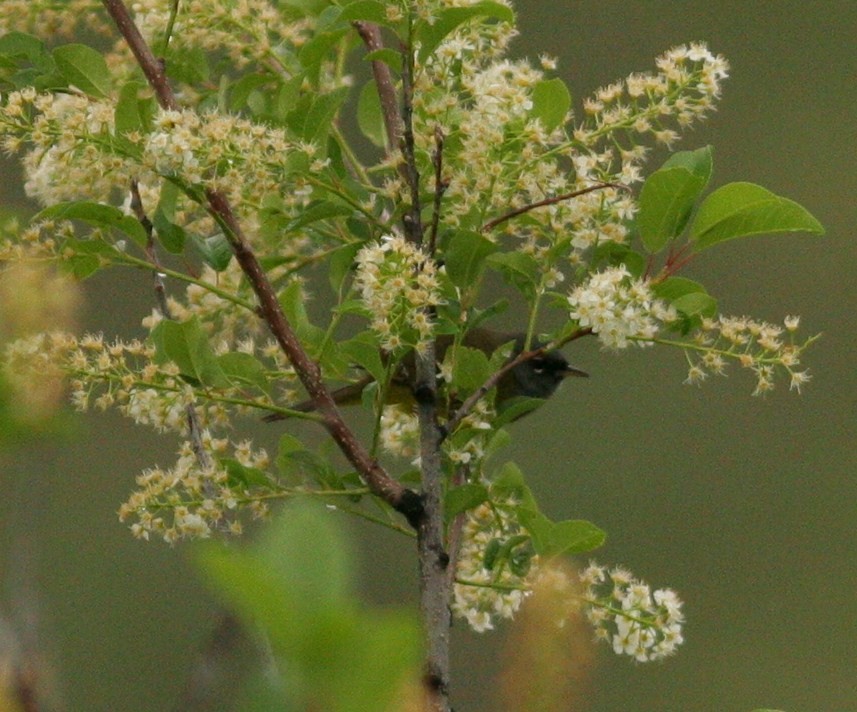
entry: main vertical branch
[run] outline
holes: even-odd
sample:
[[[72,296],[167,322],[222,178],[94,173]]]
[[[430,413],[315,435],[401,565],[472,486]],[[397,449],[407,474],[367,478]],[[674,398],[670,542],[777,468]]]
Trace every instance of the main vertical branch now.
[[[420,447],[422,490],[422,516],[417,523],[421,611],[426,637],[426,696],[431,712],[449,712],[449,683],[450,679],[449,636],[451,624],[450,604],[453,579],[449,574],[450,559],[445,547],[443,498],[444,478],[441,457],[442,432],[437,421],[436,349],[432,341],[423,354],[416,357],[414,387],[420,428]],[[403,160],[398,172],[405,181],[410,203],[404,214],[403,225],[406,239],[421,248],[433,259],[442,190],[442,180],[436,187],[433,223],[427,235],[421,219],[420,176],[416,159],[412,115],[413,111],[414,69],[412,49],[409,44],[402,49],[402,101],[399,107],[389,66],[374,61],[373,68],[390,150],[400,149]],[[360,21],[355,28],[370,51],[381,49],[379,27]],[[437,136],[436,175],[440,175],[443,141],[441,135]]]
[[[437,420],[437,370],[435,345],[432,341],[423,354],[417,356],[414,385],[420,428],[420,448],[423,506],[423,515],[418,530],[418,545],[421,587],[421,611],[426,632],[427,652],[426,684],[430,708],[435,712],[450,711],[449,698],[450,667],[449,652],[451,580],[448,574],[450,560],[445,547],[443,498],[444,490],[444,476],[441,458],[442,433]],[[413,127],[414,54],[410,45],[403,51],[402,92],[402,152],[404,160],[403,171],[410,195],[410,206],[403,219],[406,238],[422,247],[433,260],[435,244],[432,230],[427,238],[421,217],[420,178],[416,157]]]

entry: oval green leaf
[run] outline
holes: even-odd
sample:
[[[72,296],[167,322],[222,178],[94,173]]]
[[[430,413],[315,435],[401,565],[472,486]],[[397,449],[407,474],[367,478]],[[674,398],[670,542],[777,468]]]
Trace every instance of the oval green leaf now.
[[[649,253],[656,253],[681,234],[687,223],[695,203],[705,185],[705,181],[684,167],[676,166],[655,171],[645,182],[639,196],[639,213],[637,217],[637,226],[644,246]]]
[[[727,240],[761,234],[802,231],[820,235],[824,233],[824,228],[818,220],[798,203],[779,196],[758,185],[745,182],[739,182],[726,185],[715,191],[704,200],[697,214],[691,229],[691,239],[695,241],[697,250],[702,250]]]
[[[532,115],[540,120],[547,131],[552,131],[563,124],[571,105],[571,96],[565,83],[558,78],[538,82],[533,89],[532,100],[533,104]]]
[[[80,44],[69,44],[54,48],[52,53],[58,69],[70,86],[74,86],[88,94],[99,97],[105,97],[110,93],[111,87],[110,74],[105,60],[101,53],[90,47]]]

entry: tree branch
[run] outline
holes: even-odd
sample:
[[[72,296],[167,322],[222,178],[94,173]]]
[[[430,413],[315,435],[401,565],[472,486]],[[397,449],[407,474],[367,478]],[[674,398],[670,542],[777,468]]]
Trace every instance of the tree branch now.
[[[450,562],[444,540],[444,473],[441,457],[442,433],[437,420],[437,367],[435,341],[431,341],[423,354],[416,354],[414,388],[420,432],[420,463],[422,483],[423,513],[418,530],[418,551],[420,575],[420,606],[426,639],[426,668],[424,685],[429,709],[433,712],[449,712],[450,659],[449,654],[451,619],[450,607],[452,580],[448,573]],[[402,169],[410,196],[410,207],[404,212],[403,225],[406,239],[427,251],[430,257],[434,257],[434,239],[427,240],[421,219],[420,177],[416,159],[412,117],[413,111],[413,50],[408,46],[403,53],[402,88],[402,150],[404,161]]]
[[[238,262],[248,279],[259,301],[259,311],[279,345],[294,367],[298,376],[323,417],[323,425],[351,464],[363,478],[373,493],[402,513],[414,527],[421,517],[422,506],[420,496],[389,476],[361,445],[344,421],[322,379],[319,367],[307,355],[283,313],[272,286],[245,237],[228,200],[218,191],[206,190],[205,195],[210,213],[223,228]],[[134,24],[122,0],[103,0],[104,5],[127,42],[157,97],[160,106],[165,109],[177,109],[178,105],[164,73],[162,63],[156,59]]]
[[[372,60],[371,64],[377,91],[379,96],[388,144],[388,152],[393,152],[399,147],[402,136],[402,124],[396,95],[395,86],[389,66],[385,62],[378,60]],[[384,47],[379,26],[373,23],[364,21],[356,21],[352,24],[370,53]]]
[[[598,184],[564,194],[547,198],[511,211],[499,217],[484,224],[481,228],[481,232],[487,232],[502,223],[520,215],[540,207],[556,204],[560,202],[578,197],[585,194],[610,187],[618,189],[625,189],[626,187],[619,184],[611,183],[598,183]]]

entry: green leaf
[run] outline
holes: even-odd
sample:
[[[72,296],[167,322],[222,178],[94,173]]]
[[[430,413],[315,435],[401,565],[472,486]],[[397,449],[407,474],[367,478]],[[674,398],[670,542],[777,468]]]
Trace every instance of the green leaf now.
[[[380,345],[376,336],[371,332],[365,331],[340,344],[341,352],[354,363],[364,369],[378,382],[383,382],[386,376],[386,370],[381,358]]]
[[[444,360],[451,361],[454,365],[451,384],[452,388],[460,393],[468,394],[473,392],[485,382],[491,373],[488,356],[479,349],[462,346],[448,349]]]
[[[463,289],[471,288],[477,284],[485,267],[485,260],[499,249],[496,244],[477,232],[461,230],[454,233],[448,242],[444,250],[444,262],[447,273],[454,284]]]
[[[190,382],[218,388],[227,388],[230,384],[212,349],[197,317],[185,322],[178,322],[170,320],[163,320],[153,329],[151,337],[156,347],[156,359],[161,362],[168,360],[176,364],[182,376]]]
[[[70,86],[74,86],[88,94],[99,97],[107,97],[111,90],[110,74],[105,60],[101,53],[88,46],[80,44],[67,44],[55,48],[52,53],[58,69]]]
[[[377,88],[374,80],[370,80],[364,84],[358,99],[357,118],[360,131],[375,145],[381,147],[386,145],[386,131]]]
[[[525,482],[524,474],[514,462],[506,462],[500,469],[494,477],[491,484],[491,491],[498,499],[513,498],[521,503],[521,505],[532,509],[537,509],[537,505],[531,491]]]
[[[101,239],[79,239],[71,237],[63,242],[62,249],[63,258],[59,263],[60,268],[70,273],[75,279],[82,280],[92,275],[101,267],[117,258],[117,248]]]
[[[219,233],[207,238],[203,238],[193,235],[193,244],[200,253],[205,263],[217,272],[221,272],[227,268],[232,258],[233,254],[231,246],[228,240],[224,234]]]
[[[347,96],[349,88],[343,87],[326,94],[316,95],[307,94],[299,101],[294,110],[290,112],[287,118],[288,125],[302,139],[309,142],[315,141],[320,147],[326,146],[326,138],[331,122]]]
[[[711,296],[707,294],[699,292],[692,292],[684,295],[673,300],[672,304],[678,311],[688,316],[694,316],[698,315],[706,317],[714,317],[717,312],[717,300]]]
[[[376,24],[391,26],[387,16],[387,8],[386,4],[375,0],[357,0],[346,5],[341,12],[340,19],[345,22],[362,21],[372,22]]]
[[[677,166],[657,170],[646,180],[640,192],[637,225],[643,244],[648,252],[657,253],[682,233],[688,221],[694,206],[705,185],[705,181],[686,168]]]
[[[315,84],[318,79],[322,62],[330,57],[335,45],[352,29],[347,26],[335,30],[318,32],[307,42],[301,48],[298,54],[299,61],[306,70],[309,78]]]
[[[523,396],[513,396],[515,397],[506,398],[499,409],[497,418],[494,421],[494,427],[500,427],[506,425],[539,408],[545,403],[545,399],[535,398]]]
[[[139,92],[143,86],[140,82],[130,81],[124,84],[120,90],[114,114],[115,134],[119,136],[136,131],[144,131],[144,118],[141,109],[142,102],[139,98]]]
[[[305,295],[299,280],[292,280],[280,293],[279,300],[286,316],[301,342],[315,355],[324,340],[325,334],[324,330],[310,323],[305,307]]]
[[[349,206],[337,202],[321,200],[322,201],[314,201],[301,211],[300,215],[287,223],[283,230],[286,232],[295,232],[309,225],[319,221],[337,217],[346,217],[354,214],[354,209]]]
[[[713,169],[713,147],[709,145],[692,151],[679,151],[672,154],[664,163],[660,169],[667,169],[675,167],[682,167],[689,171],[694,175],[704,180],[706,186],[709,182]]]
[[[338,294],[344,282],[351,272],[356,255],[364,244],[360,242],[354,242],[342,246],[335,249],[330,252],[328,260],[328,276],[332,290]]]
[[[693,280],[682,277],[673,276],[666,279],[653,285],[652,290],[657,297],[671,303],[680,297],[693,293],[700,293],[707,294],[707,291],[703,285]]]
[[[501,273],[505,280],[511,285],[516,288],[526,297],[530,299],[534,296],[539,277],[540,268],[536,260],[531,255],[520,252],[502,252],[489,255],[486,259],[487,264]]]
[[[489,493],[487,488],[483,485],[476,483],[467,483],[447,490],[445,499],[444,512],[447,521],[451,521],[455,516],[478,506],[489,499]]]
[[[270,386],[264,365],[255,357],[249,353],[239,352],[228,352],[217,356],[218,363],[228,379],[239,384],[256,386],[263,392],[269,392]]]
[[[228,482],[231,487],[242,488],[257,487],[272,488],[272,483],[271,478],[268,473],[260,469],[244,465],[235,459],[227,458],[218,460],[227,472]]]
[[[384,63],[397,73],[401,72],[402,66],[402,56],[400,52],[390,48],[383,48],[366,53],[363,58],[364,61],[380,61]]]
[[[533,107],[531,112],[534,117],[539,119],[546,130],[550,132],[563,124],[571,106],[571,96],[565,83],[559,78],[540,81],[534,87],[532,97]]]
[[[514,14],[510,7],[497,2],[483,1],[464,7],[455,7],[442,10],[436,14],[432,23],[424,22],[420,24],[416,33],[416,39],[420,42],[419,59],[423,61],[430,56],[446,37],[464,23],[475,17],[492,17],[504,22],[514,23]]]
[[[709,195],[701,205],[691,228],[691,239],[695,241],[697,250],[701,250],[730,239],[761,234],[802,231],[820,235],[825,233],[820,222],[798,203],[779,196],[758,185],[745,182],[738,182],[725,185]]]
[[[143,227],[137,219],[126,214],[116,207],[88,201],[74,201],[55,204],[41,211],[33,218],[33,222],[47,219],[60,220],[77,220],[101,228],[118,230],[129,237],[141,246],[146,246],[147,236]]]
[[[585,520],[566,520],[559,522],[553,522],[537,510],[522,506],[516,509],[520,523],[531,535],[536,553],[543,557],[550,558],[563,554],[585,553],[601,546],[607,536],[602,530]]]
[[[154,227],[159,241],[167,251],[173,254],[181,254],[184,248],[186,237],[186,232],[182,227],[170,221],[161,209],[156,209],[152,219],[152,223]]]
[[[22,57],[34,64],[43,61],[46,54],[45,46],[42,40],[35,36],[25,33],[14,31],[0,36],[0,55],[10,57]]]
[[[174,43],[170,48],[170,55],[167,67],[170,78],[192,85],[197,85],[208,82],[212,71],[209,66],[208,55],[199,47],[177,47]]]

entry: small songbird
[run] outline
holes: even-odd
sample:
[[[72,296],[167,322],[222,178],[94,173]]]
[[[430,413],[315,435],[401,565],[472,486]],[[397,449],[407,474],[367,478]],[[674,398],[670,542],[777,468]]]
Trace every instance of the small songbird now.
[[[516,366],[502,376],[498,382],[495,403],[497,410],[501,411],[515,398],[546,399],[552,396],[565,378],[570,376],[587,377],[587,373],[570,365],[560,350],[549,350]],[[522,352],[526,336],[522,333],[496,331],[484,328],[474,328],[467,332],[460,343],[464,346],[481,350],[489,357],[504,344],[512,343],[513,347],[508,360],[512,360]],[[400,372],[394,377],[388,400],[397,403],[413,402],[411,386],[413,374],[413,354],[404,359]],[[361,380],[334,390],[331,394],[338,405],[360,404],[362,391],[374,380],[368,375]],[[454,343],[450,335],[440,335],[436,343],[436,356],[439,362],[443,360],[447,349]],[[309,412],[315,409],[314,401],[308,400],[289,407],[292,411]],[[281,414],[271,414],[263,419],[269,422],[283,419],[289,416]],[[531,348],[540,348],[536,342]]]

